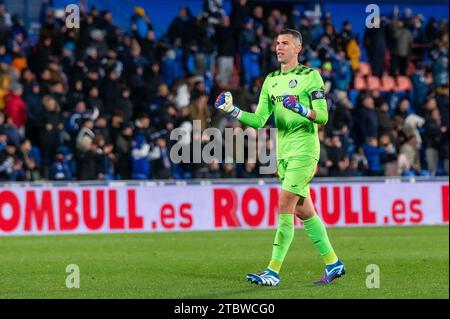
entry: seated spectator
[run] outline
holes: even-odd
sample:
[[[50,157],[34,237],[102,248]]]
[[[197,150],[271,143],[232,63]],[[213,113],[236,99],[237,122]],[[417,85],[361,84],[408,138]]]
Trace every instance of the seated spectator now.
[[[151,164],[149,158],[150,146],[147,141],[145,135],[140,134],[135,136],[131,153],[131,179],[145,180],[151,178],[150,174],[151,172]]]
[[[337,174],[336,176],[341,177],[347,177],[352,176],[352,171],[350,168],[350,162],[348,156],[345,156],[340,162],[339,160]]]
[[[209,179],[214,179],[221,178],[221,172],[220,165],[217,159],[214,159],[208,166],[208,172],[207,172],[205,177]]]
[[[356,152],[352,155],[351,164],[351,168],[356,170],[360,172],[361,175],[366,175],[369,167],[368,165],[368,161],[364,152],[364,151],[363,147],[357,147]]]
[[[333,166],[333,162],[329,159],[328,152],[327,153],[328,145],[326,144],[325,137],[325,130],[320,128],[319,132],[320,150],[320,155],[318,165],[317,177],[324,177],[329,176],[329,169]]]
[[[381,159],[384,153],[384,149],[378,146],[378,141],[376,137],[370,137],[367,142],[363,147],[364,153],[367,159],[368,165],[368,176],[383,176],[383,168],[381,164]]]
[[[420,159],[418,141],[416,135],[412,135],[407,137],[407,141],[400,147],[400,154],[404,156],[404,163],[401,167],[401,172],[402,176],[427,176],[428,174],[427,172],[422,170]]]
[[[253,159],[247,159],[244,164],[243,169],[240,171],[239,176],[241,178],[258,178],[256,166],[256,161]]]
[[[16,147],[14,143],[8,142],[4,148],[4,149],[0,151],[0,182],[1,180],[5,181],[12,180],[13,176],[15,163],[16,153]]]
[[[65,158],[65,155],[63,151],[59,150],[56,153],[55,161],[51,165],[49,178],[52,180],[69,180],[72,178],[72,174],[68,164]]]
[[[385,133],[380,135],[379,142],[380,147],[384,148],[384,152],[382,157],[381,162],[384,166],[384,176],[398,176],[397,159],[397,151],[394,145],[391,141],[389,134]]]
[[[330,176],[338,176],[339,172],[339,163],[344,160],[347,155],[347,150],[342,147],[342,143],[340,138],[339,135],[333,135],[331,139],[331,143],[329,147],[327,149],[328,156],[330,161],[332,162],[332,166],[330,168],[330,173],[329,171]]]
[[[40,179],[40,175],[39,171],[41,159],[41,155],[39,149],[31,144],[30,140],[26,139],[22,141],[20,147],[20,151],[19,156],[23,163],[27,181],[35,181]]]

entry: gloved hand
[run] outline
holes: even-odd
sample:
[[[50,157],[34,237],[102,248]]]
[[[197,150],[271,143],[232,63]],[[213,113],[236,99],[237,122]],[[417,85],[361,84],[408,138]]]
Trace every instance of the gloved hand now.
[[[283,106],[286,108],[296,112],[305,117],[307,117],[309,113],[309,109],[299,104],[296,97],[292,95],[283,94]]]
[[[240,109],[237,107],[233,105],[233,98],[231,92],[226,91],[228,92],[224,92],[220,93],[215,102],[214,106],[215,108],[220,110],[235,118],[237,118],[238,117],[240,113]]]

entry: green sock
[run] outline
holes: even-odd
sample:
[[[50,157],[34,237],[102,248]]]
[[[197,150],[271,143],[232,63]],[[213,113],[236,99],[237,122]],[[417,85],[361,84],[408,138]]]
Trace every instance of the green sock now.
[[[315,247],[319,252],[323,259],[325,264],[327,265],[335,263],[338,259],[330,243],[325,226],[317,214],[315,214],[312,218],[303,221],[305,229],[310,239],[313,243]]]
[[[294,236],[294,214],[279,214],[278,226],[275,238],[273,245],[272,257],[268,267],[272,270],[278,273],[280,269]]]

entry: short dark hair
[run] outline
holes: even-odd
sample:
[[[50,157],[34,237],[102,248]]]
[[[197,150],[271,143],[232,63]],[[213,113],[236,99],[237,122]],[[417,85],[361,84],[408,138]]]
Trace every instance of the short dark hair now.
[[[285,34],[289,34],[293,36],[293,37],[298,39],[301,45],[302,43],[302,36],[300,32],[294,29],[284,29],[278,34],[280,35]]]

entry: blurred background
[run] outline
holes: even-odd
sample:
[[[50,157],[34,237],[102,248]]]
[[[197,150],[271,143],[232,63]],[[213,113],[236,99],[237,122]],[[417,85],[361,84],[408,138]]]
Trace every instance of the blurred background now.
[[[0,181],[174,179],[259,178],[259,173],[257,159],[247,158],[243,164],[222,164],[223,158],[209,164],[176,164],[170,161],[170,132],[177,127],[192,128],[192,120],[200,120],[202,127],[236,128],[242,125],[213,111],[212,105],[217,94],[228,89],[234,94],[235,103],[245,110],[254,112],[265,75],[280,67],[276,61],[274,39],[283,28],[295,28],[303,34],[303,47],[299,63],[319,69],[325,82],[329,111],[329,123],[320,129],[321,156],[317,172],[318,177],[396,176],[447,176],[449,171],[448,136],[448,1],[377,1],[381,15],[379,28],[366,29],[366,4],[362,1],[343,2],[221,0],[113,1],[103,0],[78,2],[80,13],[80,28],[67,28],[65,7],[72,1],[15,0],[0,2]],[[274,142],[267,139],[267,147],[274,149]],[[274,127],[271,118],[265,128]],[[236,150],[244,150],[243,145],[235,145]]]

